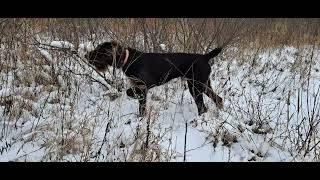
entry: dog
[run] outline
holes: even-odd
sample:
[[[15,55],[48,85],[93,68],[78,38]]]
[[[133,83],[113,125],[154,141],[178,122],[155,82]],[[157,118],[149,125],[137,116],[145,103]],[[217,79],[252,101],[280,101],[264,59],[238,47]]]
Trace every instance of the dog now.
[[[209,78],[211,72],[211,68],[208,61],[218,55],[222,50],[222,48],[217,48],[206,54],[171,53],[147,53],[128,47],[124,47],[115,41],[100,43],[95,49],[85,54],[85,58],[88,60],[88,63],[95,67],[97,71],[102,72],[106,71],[109,66],[122,70],[132,83],[132,87],[126,90],[126,94],[130,97],[135,99],[139,99],[139,115],[144,116],[146,112],[146,102],[148,90],[156,86],[162,85],[173,79],[178,78],[186,79],[189,90],[196,104],[199,116],[208,111],[207,108],[204,104],[203,93],[213,100],[219,109],[223,109],[223,99],[212,90]]]

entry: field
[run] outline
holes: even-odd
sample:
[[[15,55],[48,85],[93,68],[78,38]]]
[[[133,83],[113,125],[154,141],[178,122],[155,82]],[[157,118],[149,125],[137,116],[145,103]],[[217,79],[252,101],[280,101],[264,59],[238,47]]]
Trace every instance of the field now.
[[[320,161],[320,137],[319,133],[320,111],[320,68],[319,29],[320,21],[316,19],[150,19],[0,19],[0,161],[141,161],[187,161],[213,161],[234,162],[271,161],[275,162]],[[103,74],[98,73],[88,65],[83,55],[100,43],[108,40],[116,40],[126,45],[148,52],[176,52],[205,53],[218,46],[224,46],[223,53],[211,60],[212,72],[210,78],[214,91],[224,99],[224,110],[219,110],[209,98],[205,96],[205,103],[209,111],[198,117],[196,106],[183,80],[175,79],[165,85],[153,88],[148,95],[146,116],[142,118],[138,117],[138,101],[127,97],[125,90],[129,87],[128,80],[120,70],[116,70],[116,76],[112,75],[113,68]]]

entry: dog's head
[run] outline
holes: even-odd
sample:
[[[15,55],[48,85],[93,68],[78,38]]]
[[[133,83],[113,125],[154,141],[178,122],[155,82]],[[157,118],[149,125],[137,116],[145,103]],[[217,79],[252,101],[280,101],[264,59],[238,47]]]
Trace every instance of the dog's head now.
[[[88,60],[89,64],[93,65],[98,71],[104,71],[109,67],[107,66],[112,66],[118,68],[122,67],[121,66],[120,57],[123,53],[123,49],[116,41],[113,41],[109,42],[105,42],[101,44],[100,44],[93,50],[89,52],[84,57]]]

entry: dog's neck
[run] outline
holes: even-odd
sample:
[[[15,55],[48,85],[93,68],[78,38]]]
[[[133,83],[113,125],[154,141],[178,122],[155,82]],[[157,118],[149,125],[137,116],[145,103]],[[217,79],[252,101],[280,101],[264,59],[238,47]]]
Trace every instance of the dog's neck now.
[[[124,49],[126,49],[126,54],[125,56],[124,51],[122,57],[127,57],[122,60],[122,71],[125,72],[125,73],[130,72],[131,67],[136,65],[135,64],[134,62],[138,59],[141,55],[143,53],[135,49],[128,47]],[[124,59],[127,59],[125,62]]]

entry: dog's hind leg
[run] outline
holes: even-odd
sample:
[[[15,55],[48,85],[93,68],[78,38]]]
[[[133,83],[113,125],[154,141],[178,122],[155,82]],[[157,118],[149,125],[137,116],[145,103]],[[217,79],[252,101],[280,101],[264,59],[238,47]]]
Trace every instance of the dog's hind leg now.
[[[208,79],[207,84],[205,88],[205,94],[215,102],[216,106],[220,109],[224,108],[223,107],[223,102],[222,98],[215,93],[212,89],[211,82],[210,84],[210,79],[209,81]]]
[[[193,82],[192,80],[188,80],[187,82],[188,84],[189,90],[192,96],[193,97],[196,104],[197,105],[198,113],[199,116],[204,113],[207,112],[207,108],[204,103],[203,97],[203,93],[205,90],[203,86],[198,83]]]

